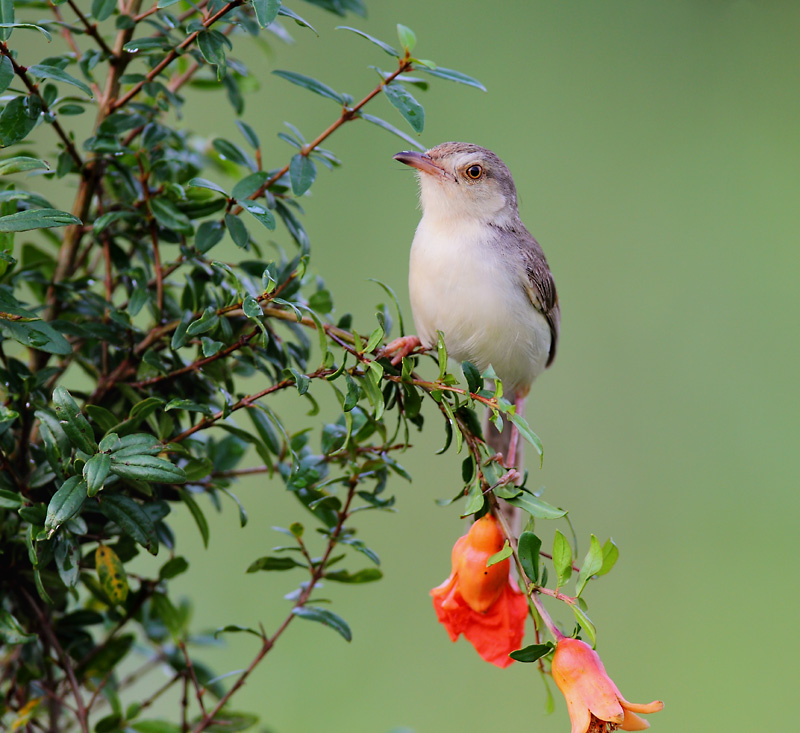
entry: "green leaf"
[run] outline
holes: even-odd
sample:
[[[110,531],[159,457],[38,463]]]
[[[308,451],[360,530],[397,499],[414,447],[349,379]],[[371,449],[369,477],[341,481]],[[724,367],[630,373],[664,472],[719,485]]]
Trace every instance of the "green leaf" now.
[[[48,505],[44,528],[47,533],[48,539],[63,524],[79,512],[87,495],[87,483],[79,476],[72,476],[64,482],[52,497]]]
[[[37,634],[27,633],[14,616],[4,608],[0,607],[0,640],[5,644],[14,645],[30,643],[38,638]]]
[[[81,551],[79,545],[71,534],[64,534],[57,538],[54,553],[57,570],[62,581],[67,588],[74,588],[78,583],[80,572]]]
[[[81,412],[79,407],[70,394],[64,387],[59,386],[54,390],[52,398],[56,414],[63,429],[73,446],[87,453],[92,454],[98,449],[91,426]]]
[[[539,554],[541,546],[541,541],[539,537],[532,532],[526,531],[521,534],[518,541],[518,555],[524,571],[528,578],[534,583],[538,583],[539,575]]]
[[[255,218],[269,230],[274,230],[276,226],[276,222],[273,214],[266,206],[258,202],[246,199],[236,201],[241,207]],[[226,222],[228,217],[233,215],[226,215]]]
[[[576,604],[571,604],[571,608],[576,619],[580,625],[586,632],[590,640],[593,647],[596,645],[596,629],[593,623],[586,613]]]
[[[37,30],[45,37],[48,42],[52,42],[52,36],[45,28],[40,25],[29,23],[16,23],[2,22],[0,25],[0,35],[7,29],[20,28]],[[1,0],[0,5],[7,6],[12,5],[12,0]]]
[[[81,225],[81,220],[67,212],[54,209],[45,208],[41,209],[31,209],[0,217],[0,232],[16,232],[47,228],[53,228],[71,225]]]
[[[10,37],[14,23],[15,17],[13,0],[0,0],[0,25],[0,40],[7,41]],[[4,56],[4,61],[7,60]]]
[[[72,353],[72,348],[69,342],[49,324],[41,320],[21,321],[8,321],[0,318],[0,328],[4,329],[11,338],[22,344],[31,348],[59,355],[68,355]]]
[[[406,134],[381,118],[363,112],[359,112],[359,116],[363,119],[399,137],[414,147],[421,151],[427,149],[422,145],[418,141]]]
[[[298,153],[292,157],[290,165],[290,175],[292,190],[295,196],[301,196],[310,188],[316,176],[316,167],[313,161],[307,156]]]
[[[222,194],[227,197],[228,195],[226,191],[219,185],[213,182],[203,178],[195,177],[190,180],[187,185],[191,187],[196,187],[211,190]]]
[[[305,606],[292,608],[292,612],[295,616],[320,623],[335,630],[348,642],[352,640],[352,633],[347,623],[340,617],[329,610],[316,607]]]
[[[464,361],[462,364],[462,368],[465,378],[467,381],[469,392],[478,394],[483,387],[483,381],[478,370],[475,365],[468,361]]]
[[[169,461],[154,455],[138,454],[120,456],[118,452],[111,455],[110,471],[122,478],[162,483],[185,483],[186,479],[184,471]]]
[[[169,580],[187,571],[189,566],[188,560],[181,556],[175,556],[163,565],[159,572],[159,580]]]
[[[246,249],[249,245],[249,233],[244,223],[239,217],[229,213],[226,213],[224,218],[225,224],[235,244],[241,248]]]
[[[288,8],[281,6],[278,14],[293,19],[298,25],[309,29],[316,34],[319,35],[314,27],[311,25],[303,18]]]
[[[223,239],[225,232],[225,228],[221,222],[217,221],[206,221],[201,223],[196,232],[195,241],[195,247],[201,253],[206,253]]]
[[[0,147],[6,147],[22,140],[33,130],[40,118],[42,107],[41,100],[35,96],[17,96],[4,106],[0,115]]]
[[[292,83],[319,95],[330,99],[343,106],[346,104],[345,99],[337,92],[330,87],[315,79],[295,72],[280,70],[274,70],[272,73]]]
[[[279,557],[273,556],[264,556],[252,562],[248,567],[246,573],[252,573],[262,571],[283,571],[292,569],[296,567],[305,567],[302,563],[298,562],[294,558],[286,556]]]
[[[20,494],[4,489],[0,489],[0,508],[9,509],[13,509],[15,510],[19,508],[23,505],[23,498]]]
[[[424,127],[425,117],[423,108],[411,94],[403,87],[399,84],[394,82],[384,86],[383,90],[387,98],[390,102],[402,115],[416,132],[421,133]]]
[[[414,32],[406,26],[401,24],[397,24],[397,29],[398,37],[403,48],[410,53],[416,45],[416,37]]]
[[[485,92],[487,91],[483,84],[477,80],[462,73],[454,70],[441,67],[431,68],[420,66],[416,69],[425,72],[431,75],[451,81],[471,86]]]
[[[28,67],[28,72],[38,78],[44,78],[62,82],[76,87],[85,93],[89,98],[93,98],[92,91],[88,85],[55,66],[38,64]]]
[[[618,548],[614,542],[613,538],[609,538],[604,544],[602,549],[603,553],[603,562],[601,568],[594,574],[597,576],[601,576],[609,572],[613,568],[617,561],[619,556],[619,552]]]
[[[92,0],[91,9],[91,13],[95,20],[102,22],[111,16],[116,8],[116,4],[115,0]]]
[[[250,146],[257,150],[260,146],[259,138],[251,126],[241,120],[236,120],[236,124],[242,134]],[[260,1],[269,3],[274,2],[279,9],[280,5],[279,0],[262,0]]]
[[[231,48],[231,42],[226,36],[218,31],[212,30],[205,30],[198,33],[197,40],[198,47],[203,57],[208,63],[217,67],[217,79],[221,80],[225,75],[226,64],[225,47]]]
[[[111,456],[105,453],[97,453],[90,458],[83,467],[83,475],[87,485],[87,492],[89,497],[95,496],[102,487],[110,471],[112,460]]]
[[[541,519],[556,519],[567,515],[566,511],[551,505],[526,492],[523,492],[515,497],[506,499],[507,503],[524,510],[532,516]]]
[[[588,580],[602,568],[603,562],[603,551],[601,546],[595,535],[592,534],[590,538],[590,547],[581,566],[576,582],[576,597],[579,597],[583,591]]]
[[[529,443],[533,445],[540,457],[540,466],[543,459],[543,447],[541,442],[537,435],[531,430],[528,424],[523,417],[514,413],[509,412],[505,415],[517,428],[519,432]]]
[[[261,28],[265,28],[275,21],[281,6],[280,0],[253,0],[253,6],[258,24]],[[257,145],[253,147],[259,147]]]
[[[105,516],[115,522],[124,532],[154,555],[158,553],[159,544],[154,524],[150,517],[137,502],[124,495],[108,495],[104,493],[99,505],[102,512]]]
[[[155,592],[151,599],[151,608],[156,617],[160,619],[174,640],[179,639],[183,629],[180,615],[168,597],[163,593]]]
[[[208,548],[209,536],[209,528],[208,523],[201,509],[190,493],[181,490],[180,495],[181,499],[186,505],[193,517],[198,527],[205,548]]]
[[[214,638],[218,638],[221,633],[249,633],[263,640],[262,634],[252,628],[239,625],[227,625],[227,626],[219,628],[214,632]]]
[[[483,508],[485,501],[485,497],[480,489],[480,485],[476,484],[471,488],[467,498],[467,504],[461,516],[464,517],[474,514]]]
[[[566,537],[558,530],[556,530],[553,545],[553,563],[557,576],[557,586],[562,587],[567,583],[571,576],[572,572],[572,549],[570,544]]]
[[[488,568],[512,556],[513,554],[513,549],[506,538],[502,549],[487,559],[486,566]]]
[[[345,30],[350,31],[368,40],[383,50],[389,55],[398,58],[402,57],[402,53],[398,51],[388,44],[362,31],[352,27],[344,26],[337,26],[335,30]]]
[[[1,161],[0,162],[0,175],[8,175],[14,173],[32,170],[50,170],[49,166],[45,161],[26,156],[17,156]],[[2,58],[6,60],[7,56]],[[0,66],[0,71],[3,69]]]
[[[186,235],[190,235],[194,233],[194,228],[189,218],[177,208],[173,202],[163,196],[149,199],[149,204],[150,210],[153,216],[160,225],[169,230]]]
[[[508,656],[515,660],[524,663],[530,663],[535,662],[550,652],[553,647],[549,644],[533,644],[511,652]]]
[[[15,75],[10,58],[3,56],[0,60],[0,93],[4,92],[10,85],[13,80]],[[3,2],[7,3],[12,1],[10,0],[0,0],[0,7],[2,7]],[[0,38],[1,38],[4,31],[0,33]]]
[[[325,579],[348,584],[360,584],[378,581],[383,577],[382,571],[377,568],[366,568],[351,574],[346,570],[331,571],[324,574]]]
[[[234,163],[243,166],[254,169],[252,162],[240,147],[223,138],[216,138],[212,141],[212,145],[221,157]]]
[[[129,587],[125,570],[117,554],[111,548],[101,544],[97,548],[95,554],[95,563],[99,581],[101,587],[110,601],[116,605],[124,603],[129,593]]]

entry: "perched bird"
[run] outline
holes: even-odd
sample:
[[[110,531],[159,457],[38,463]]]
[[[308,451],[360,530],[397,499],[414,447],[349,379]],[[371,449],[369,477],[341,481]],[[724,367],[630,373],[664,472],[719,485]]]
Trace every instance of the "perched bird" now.
[[[384,353],[392,355],[395,363],[418,347],[431,348],[437,343],[437,331],[442,331],[448,355],[459,362],[470,361],[482,372],[491,364],[503,382],[505,395],[512,395],[519,415],[533,380],[554,361],[559,331],[560,313],[555,283],[541,247],[519,219],[515,184],[508,168],[496,154],[478,145],[461,142],[445,142],[425,152],[398,152],[393,158],[418,170],[423,216],[417,228],[410,254],[409,287],[413,316],[418,335],[399,338],[387,345]],[[516,468],[517,431],[513,427],[509,442],[496,436],[489,443],[503,455],[506,467]]]

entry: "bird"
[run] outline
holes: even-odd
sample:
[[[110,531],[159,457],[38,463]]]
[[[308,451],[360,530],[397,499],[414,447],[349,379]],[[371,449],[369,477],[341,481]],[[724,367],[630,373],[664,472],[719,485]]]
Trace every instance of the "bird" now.
[[[394,159],[417,170],[422,215],[411,245],[409,271],[409,294],[416,335],[400,337],[389,343],[383,351],[396,363],[416,350],[434,348],[441,330],[449,358],[472,362],[482,374],[491,365],[503,384],[504,394],[513,396],[516,414],[523,415],[524,402],[534,380],[555,361],[560,329],[560,309],[555,282],[542,248],[520,220],[515,182],[508,167],[495,153],[479,145],[463,142],[444,142],[424,152],[405,151],[394,154]],[[518,461],[516,426],[512,425],[511,436],[504,437],[497,433],[486,441],[503,456],[505,468],[516,469]]]

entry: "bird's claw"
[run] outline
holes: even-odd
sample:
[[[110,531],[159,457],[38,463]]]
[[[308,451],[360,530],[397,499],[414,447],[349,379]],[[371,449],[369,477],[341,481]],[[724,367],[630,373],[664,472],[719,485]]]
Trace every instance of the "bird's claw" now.
[[[394,367],[401,362],[403,358],[408,356],[416,349],[421,346],[421,340],[416,336],[404,336],[393,340],[382,349],[378,354],[378,358],[392,356],[391,363]]]

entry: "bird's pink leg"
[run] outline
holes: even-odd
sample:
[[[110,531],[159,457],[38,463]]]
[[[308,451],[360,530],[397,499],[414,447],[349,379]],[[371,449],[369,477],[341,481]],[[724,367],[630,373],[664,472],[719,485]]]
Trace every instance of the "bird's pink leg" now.
[[[519,432],[516,425],[511,423],[511,432],[508,455],[504,457],[506,467],[512,470],[522,467],[517,465],[517,451],[519,440]],[[515,395],[515,411],[518,416],[522,417],[524,413],[525,394],[518,392]]]
[[[402,359],[410,354],[416,349],[421,346],[421,342],[417,335],[400,337],[387,344],[379,354],[382,358],[394,354],[391,360],[392,365],[396,365],[400,363]]]

